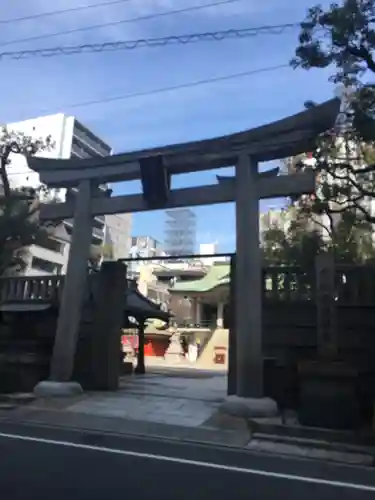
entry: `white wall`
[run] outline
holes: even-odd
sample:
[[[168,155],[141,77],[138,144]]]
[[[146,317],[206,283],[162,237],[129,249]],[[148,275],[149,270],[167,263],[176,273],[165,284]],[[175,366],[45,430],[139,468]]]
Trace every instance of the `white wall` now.
[[[217,243],[204,243],[199,245],[199,253],[200,255],[207,254],[212,254],[217,252]]]
[[[201,255],[216,254],[218,251],[218,246],[217,242],[213,242],[215,243],[204,243],[199,245],[199,254]],[[225,261],[227,257],[205,257],[207,258],[202,258],[201,261],[206,265],[211,265],[215,262],[221,261]]]
[[[117,214],[113,215],[105,215],[106,230],[108,233],[109,238],[105,238],[112,246],[113,256],[114,260],[128,257],[129,255],[131,244],[131,232],[132,214]]]

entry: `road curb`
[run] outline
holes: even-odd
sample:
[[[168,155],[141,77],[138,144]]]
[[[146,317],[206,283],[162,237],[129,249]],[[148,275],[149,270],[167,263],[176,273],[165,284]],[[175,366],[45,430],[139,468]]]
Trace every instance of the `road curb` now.
[[[147,438],[185,444],[193,444],[245,451],[277,456],[285,456],[351,465],[366,466],[374,466],[375,449],[368,447],[346,446],[339,443],[329,443],[322,441],[288,437],[255,432],[251,435],[243,430],[249,426],[243,419],[229,420],[217,422],[221,428],[212,426],[216,421],[211,422],[211,426],[204,424],[200,427],[193,428],[140,421],[133,421],[111,417],[96,417],[85,414],[70,413],[51,409],[33,409],[25,407],[19,407],[19,411],[4,411],[0,418],[0,423],[35,428],[43,428],[53,430],[63,430],[86,434],[102,434],[121,437]],[[233,424],[235,430],[230,429]]]
[[[241,435],[236,431],[222,430],[206,427],[186,427],[142,421],[133,421],[111,417],[94,417],[79,413],[70,414],[56,410],[41,410],[33,411],[29,409],[21,408],[21,412],[17,415],[16,411],[7,411],[0,415],[0,423],[19,424],[27,426],[55,428],[85,432],[98,432],[115,435],[151,437],[182,442],[194,442],[234,448],[245,448],[249,440],[247,436]]]
[[[199,446],[212,446],[215,448],[221,448],[229,450],[239,450],[246,451],[246,446],[232,443],[224,443],[220,441],[200,438],[196,439],[183,437],[169,436],[163,434],[134,432],[124,432],[120,433],[113,431],[98,429],[94,429],[90,427],[75,427],[70,425],[54,424],[49,424],[42,421],[26,421],[10,419],[7,419],[0,417],[0,423],[21,425],[30,428],[35,428],[53,430],[61,430],[80,433],[84,435],[84,436],[103,435],[110,437],[124,438],[147,439],[158,441],[166,441],[172,443],[188,444],[190,445],[195,444]]]
[[[365,453],[350,451],[345,451],[326,447],[312,446],[311,443],[301,442],[296,443],[291,441],[271,441],[271,439],[262,439],[258,437],[253,438],[248,445],[246,449],[253,451],[277,454],[292,457],[332,462],[349,465],[366,466],[374,466],[374,455],[370,453]]]
[[[282,423],[280,416],[276,419],[272,418],[262,418],[249,420],[249,425],[252,429],[254,433],[259,432],[272,435],[286,436],[291,438],[314,439],[322,441],[333,442],[358,446],[375,446],[375,433],[369,430],[349,431],[338,430],[304,426],[288,423]]]
[[[346,453],[363,454],[375,456],[375,447],[371,446],[355,445],[339,442],[331,442],[319,439],[303,438],[286,436],[282,436],[277,434],[273,434],[258,432],[253,432],[253,439],[258,439],[260,440],[283,444],[291,444],[305,446],[309,446],[318,449],[329,451],[336,451]]]

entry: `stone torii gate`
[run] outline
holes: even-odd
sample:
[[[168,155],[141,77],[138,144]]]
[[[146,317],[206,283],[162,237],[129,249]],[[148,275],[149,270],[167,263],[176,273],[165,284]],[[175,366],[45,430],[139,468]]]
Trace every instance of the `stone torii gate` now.
[[[315,180],[312,172],[289,175],[278,175],[278,168],[262,174],[258,170],[259,162],[279,159],[309,151],[314,147],[317,135],[333,128],[340,106],[340,100],[334,99],[313,108],[270,124],[243,132],[217,138],[103,157],[64,160],[30,157],[28,161],[29,167],[39,173],[41,182],[52,188],[79,188],[75,198],[63,203],[42,205],[40,215],[42,219],[57,220],[75,217],[66,279],[61,302],[49,381],[41,381],[36,388],[36,394],[70,394],[81,390],[80,386],[71,380],[83,297],[86,280],[93,217],[98,215],[135,212],[231,202],[236,202],[236,320],[237,388],[236,403],[241,402],[251,414],[273,414],[277,410],[275,402],[263,397],[261,252],[259,246],[259,199],[282,197],[311,193],[315,190]],[[218,177],[216,184],[180,189],[171,189],[171,176],[235,165],[235,177]],[[104,183],[141,179],[143,193],[112,197],[95,197],[97,185]]]

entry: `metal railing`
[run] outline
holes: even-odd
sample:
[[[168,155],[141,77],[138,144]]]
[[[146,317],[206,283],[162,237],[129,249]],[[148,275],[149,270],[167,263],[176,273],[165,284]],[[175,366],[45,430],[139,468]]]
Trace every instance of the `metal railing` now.
[[[59,300],[61,295],[62,287],[64,280],[64,276],[42,276],[40,277],[30,277],[4,278],[0,279],[0,301],[5,302],[36,301],[44,301]]]

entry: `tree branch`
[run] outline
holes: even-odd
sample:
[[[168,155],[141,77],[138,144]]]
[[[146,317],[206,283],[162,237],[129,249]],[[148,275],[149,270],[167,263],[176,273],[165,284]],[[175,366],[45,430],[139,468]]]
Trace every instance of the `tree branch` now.
[[[375,73],[375,63],[372,57],[370,52],[361,44],[359,48],[351,45],[348,45],[347,49],[350,54],[358,58],[358,59],[362,59],[366,64],[369,70]]]
[[[6,167],[9,161],[9,156],[12,150],[11,144],[6,144],[8,145],[5,145],[4,149],[0,157],[0,173],[1,179],[3,184],[4,194],[6,198],[9,198],[11,193],[9,180]]]

